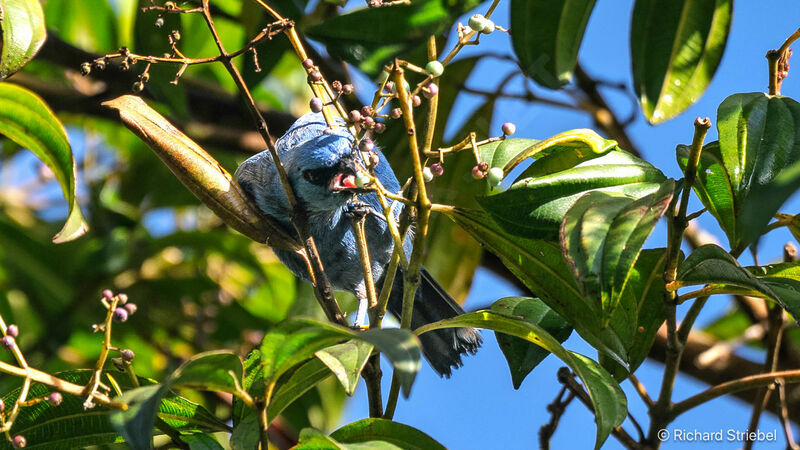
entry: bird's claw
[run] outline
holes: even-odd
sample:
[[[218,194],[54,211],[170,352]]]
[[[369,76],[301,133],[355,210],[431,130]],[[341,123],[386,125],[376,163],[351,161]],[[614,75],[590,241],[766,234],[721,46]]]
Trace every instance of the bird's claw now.
[[[370,213],[370,206],[368,203],[354,200],[347,203],[344,208],[344,214],[351,218],[359,219],[364,217]]]

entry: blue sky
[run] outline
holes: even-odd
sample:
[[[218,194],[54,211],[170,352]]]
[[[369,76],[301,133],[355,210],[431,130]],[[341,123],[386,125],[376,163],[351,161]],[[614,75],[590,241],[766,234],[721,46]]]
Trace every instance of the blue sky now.
[[[422,368],[409,400],[400,400],[395,419],[425,431],[451,449],[486,448],[525,449],[538,447],[538,429],[550,419],[546,408],[557,392],[556,370],[564,364],[551,355],[530,374],[517,392],[513,388],[506,363],[496,344],[493,332],[483,331],[484,345],[477,355],[467,358],[464,367],[456,371],[451,379],[440,379],[427,365]],[[677,118],[655,127],[648,125],[628,96],[609,89],[604,92],[614,108],[625,116],[636,108],[636,119],[629,129],[632,139],[649,160],[671,177],[681,177],[675,161],[675,145],[690,143],[693,131],[692,122],[696,116],[708,116],[715,122],[717,105],[727,96],[739,92],[767,91],[767,67],[764,56],[768,49],[777,48],[800,24],[800,3],[789,1],[740,1],[735,3],[733,24],[726,51],[716,76],[701,100]],[[598,1],[588,26],[579,58],[587,72],[599,79],[631,85],[629,35],[633,2]],[[517,136],[541,139],[568,129],[593,127],[587,115],[567,110],[509,100],[500,100],[493,129],[499,132],[501,122],[512,120],[517,124]],[[669,428],[704,431],[746,430],[751,411],[749,406],[735,399],[721,398],[684,414]],[[568,409],[552,441],[553,448],[592,448],[596,431],[593,416],[581,405],[575,401]],[[472,309],[483,307],[502,297],[519,294],[513,287],[484,270],[478,270],[465,308]],[[482,64],[469,82],[471,86],[493,87],[512,67],[493,60]],[[759,254],[762,263],[779,260],[783,243],[793,239],[787,231],[778,230],[763,238]],[[479,46],[466,48],[462,56],[487,52],[510,53],[509,36],[495,32]],[[653,396],[660,386],[663,365],[647,360],[636,373]],[[342,424],[368,416],[366,396],[362,384],[348,406]],[[721,297],[710,300],[699,321],[702,326],[729,308],[728,298]],[[647,428],[646,409],[627,381],[623,385],[632,413]],[[679,400],[705,389],[705,385],[687,377],[679,377],[674,399]],[[773,416],[764,414],[759,429],[763,431],[778,430],[778,443],[764,443],[760,448],[782,448],[784,444],[779,422]],[[712,444],[667,442],[662,448],[739,448],[739,443],[727,442]],[[564,344],[568,349],[594,357],[597,353],[575,334]],[[800,93],[800,80],[796,74],[785,81],[782,94],[797,97]],[[504,0],[493,18],[498,25],[508,26],[508,0]],[[728,244],[711,217],[707,214],[699,220],[701,225],[719,236],[723,245]],[[664,225],[658,227],[648,243],[649,247],[664,246]],[[465,96],[457,105],[466,115],[477,103],[476,97]],[[796,195],[781,210],[787,212],[799,212]],[[613,449],[622,447],[610,437],[604,448]],[[707,141],[716,139],[716,128],[711,129]],[[541,94],[556,97],[560,94],[542,89]],[[450,123],[447,130],[457,130],[459,123]],[[699,203],[694,200],[690,210],[700,209]],[[750,355],[756,354],[759,362],[763,358],[758,352],[746,351]],[[628,421],[626,428],[633,434],[633,428]],[[750,263],[749,257],[742,257],[742,263]]]

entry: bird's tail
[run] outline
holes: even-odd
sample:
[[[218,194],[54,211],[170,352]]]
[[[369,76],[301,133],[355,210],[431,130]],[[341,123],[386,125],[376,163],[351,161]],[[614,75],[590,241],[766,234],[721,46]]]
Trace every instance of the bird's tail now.
[[[462,365],[461,354],[474,354],[483,341],[475,328],[465,328],[451,328],[431,331],[420,336],[423,354],[437,373],[441,376],[450,377],[452,368],[457,368]],[[423,267],[421,271],[421,283],[415,297],[412,319],[412,329],[440,320],[454,317],[465,312],[433,278]],[[402,314],[403,281],[402,273],[398,271],[392,289],[388,305],[388,310],[398,318]]]

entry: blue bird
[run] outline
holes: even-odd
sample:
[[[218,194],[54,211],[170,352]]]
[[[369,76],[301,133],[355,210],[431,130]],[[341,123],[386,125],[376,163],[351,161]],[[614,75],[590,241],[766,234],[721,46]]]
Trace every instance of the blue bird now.
[[[363,324],[367,300],[364,277],[348,210],[357,198],[367,209],[365,232],[373,273],[380,291],[393,250],[393,242],[377,195],[356,187],[355,176],[358,166],[366,167],[359,152],[354,150],[354,138],[345,127],[329,128],[320,113],[308,113],[297,120],[276,143],[276,149],[298,200],[308,213],[310,231],[318,248],[321,260],[334,289],[351,292],[359,299],[359,308],[356,323]],[[292,214],[270,153],[265,151],[248,159],[237,169],[235,177],[243,189],[263,212],[279,221],[290,234],[294,232],[290,220]],[[450,376],[452,367],[461,367],[461,354],[475,353],[482,340],[474,328],[458,328],[433,331],[420,336],[423,353],[436,372],[443,376]],[[416,294],[412,319],[412,329],[465,312],[436,282],[424,268],[421,272],[421,284]],[[375,175],[389,191],[398,192],[401,186],[384,156],[376,147],[379,162],[374,170]],[[304,260],[295,253],[276,249],[275,254],[298,278],[310,281]],[[399,270],[393,285],[388,306],[389,311],[399,317],[402,310],[403,276]],[[407,257],[411,251],[411,237],[407,236],[404,247]],[[399,216],[403,206],[394,208],[395,217]]]

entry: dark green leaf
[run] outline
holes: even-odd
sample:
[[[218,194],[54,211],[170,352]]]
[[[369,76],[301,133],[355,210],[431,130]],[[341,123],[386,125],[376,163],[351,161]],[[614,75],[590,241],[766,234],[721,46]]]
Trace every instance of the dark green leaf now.
[[[560,247],[554,242],[537,239],[530,239],[510,235],[504,231],[485,213],[454,208],[442,211],[477,240],[489,251],[497,255],[515,276],[559,315],[570,322],[575,329],[584,339],[601,352],[605,353],[623,366],[627,366],[627,357],[624,343],[613,329],[602,325],[600,308],[598,303],[584,297],[563,257]]]
[[[126,392],[116,400],[129,405],[126,410],[112,412],[110,416],[111,423],[123,437],[128,445],[135,450],[152,448],[151,442],[154,422],[156,415],[156,409],[165,390],[161,385],[157,384],[138,388]]]
[[[561,226],[561,243],[566,258],[571,265],[579,283],[583,285],[586,295],[600,303],[604,324],[608,323],[613,312],[619,304],[643,245],[672,200],[676,184],[668,179],[655,193],[639,198],[597,191],[588,193],[577,200],[567,213]]]
[[[444,447],[424,432],[410,426],[389,420],[377,418],[367,418],[346,425],[331,433],[330,437],[341,443],[349,444],[373,441],[382,441],[390,443],[407,450],[444,450]]]
[[[598,449],[605,441],[613,428],[621,424],[627,416],[627,403],[625,395],[613,378],[598,364],[585,356],[564,349],[557,340],[541,327],[526,321],[501,315],[490,311],[479,311],[425,325],[414,331],[418,335],[437,329],[469,326],[489,329],[521,338],[540,346],[558,357],[573,370],[583,382],[591,398],[595,413],[597,426],[597,436],[595,448]]]
[[[48,28],[55,31],[60,38],[83,50],[96,53],[107,53],[116,50],[119,46],[117,40],[117,20],[109,2],[105,0],[83,0],[76,2],[69,0],[47,0],[45,8]]]
[[[363,8],[339,16],[335,16],[305,31],[308,36],[325,44],[330,54],[354,65],[369,75],[376,75],[382,68],[383,64],[397,56],[422,45],[429,36],[441,34],[459,16],[480,4],[478,0],[432,0],[379,8]],[[363,24],[381,23],[380,27],[368,27]]]
[[[4,135],[21,146],[29,149],[50,168],[61,186],[65,198],[69,204],[69,213],[63,228],[52,240],[56,243],[61,243],[76,239],[87,231],[88,227],[82,215],[75,192],[75,178],[76,170],[73,155],[64,129],[60,122],[42,99],[27,89],[8,83],[1,83],[0,88],[0,102],[3,106],[0,110],[0,134]]]
[[[644,114],[650,123],[656,124],[676,116],[698,100],[709,84],[716,71],[725,49],[732,18],[733,0],[694,1],[688,0],[662,1],[656,0],[636,0],[632,17],[631,45],[634,88],[640,100]]]
[[[346,444],[338,442],[333,438],[313,428],[306,428],[301,431],[298,444],[295,448],[299,450],[365,450],[369,449],[382,450],[398,450],[406,448],[397,446],[392,443],[382,440],[375,440],[363,442],[358,442]]]
[[[773,292],[777,295],[777,299],[782,305],[796,320],[800,319],[800,264],[795,262],[791,263],[783,263],[764,266],[750,267],[746,268],[763,282],[771,288]]]
[[[539,326],[553,336],[558,342],[562,343],[568,338],[572,331],[572,326],[540,300],[535,298],[521,297],[507,297],[497,301],[491,306],[491,310],[500,314],[511,317],[516,317],[529,323]],[[550,353],[543,348],[519,338],[498,332],[495,332],[498,344],[506,359],[511,373],[514,388],[518,390],[525,377]]]
[[[735,194],[738,229],[738,242],[731,244],[733,248],[742,247],[755,242],[784,201],[800,186],[800,104],[789,97],[772,97],[759,93],[731,95],[719,107],[717,121],[720,151]]]
[[[577,61],[578,53],[586,26],[595,4],[595,0],[551,0],[543,1],[521,0],[512,0],[510,16],[511,20],[511,39],[523,72],[543,86],[556,89],[570,81]]]
[[[630,195],[639,198],[655,192],[666,178],[660,171],[648,163],[621,150],[607,151],[609,147],[600,147],[601,156],[594,152],[591,147],[575,144],[575,146],[553,146],[546,149],[555,148],[564,150],[549,154],[534,162],[506,192],[478,198],[478,202],[507,232],[524,237],[556,238],[562,221],[567,211],[581,195],[593,190]],[[506,152],[501,144],[491,158],[483,152],[482,157],[494,164],[505,164],[505,174],[531,150]],[[518,145],[509,139],[507,146]]]
[[[326,365],[337,378],[342,385],[348,395],[352,396],[355,390],[360,374],[372,352],[373,346],[363,341],[351,341],[325,348],[316,352],[315,356]]]
[[[20,69],[37,54],[46,38],[46,33],[44,16],[40,2],[36,0],[0,0],[0,82]]]
[[[181,436],[181,440],[189,445],[190,450],[222,450],[224,449],[220,444],[213,436],[205,434],[193,434]]]

